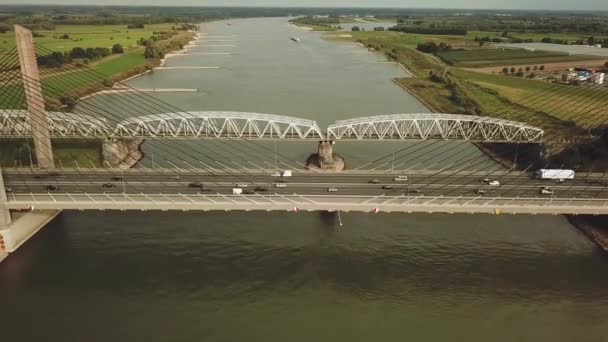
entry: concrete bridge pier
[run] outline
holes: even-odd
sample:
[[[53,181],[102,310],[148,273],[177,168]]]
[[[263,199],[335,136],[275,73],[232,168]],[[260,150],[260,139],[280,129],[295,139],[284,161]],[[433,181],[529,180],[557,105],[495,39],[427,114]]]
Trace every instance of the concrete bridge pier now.
[[[341,171],[345,170],[346,166],[344,158],[333,152],[333,147],[336,141],[328,140],[319,141],[317,153],[311,155],[307,158],[306,163],[306,168],[311,169],[316,169],[322,171]]]
[[[4,185],[1,170],[0,171],[0,262],[6,258],[9,254],[14,252],[41,229],[61,212],[60,210],[48,210],[36,211],[32,210],[20,215],[14,220],[6,205],[7,201],[6,191]]]

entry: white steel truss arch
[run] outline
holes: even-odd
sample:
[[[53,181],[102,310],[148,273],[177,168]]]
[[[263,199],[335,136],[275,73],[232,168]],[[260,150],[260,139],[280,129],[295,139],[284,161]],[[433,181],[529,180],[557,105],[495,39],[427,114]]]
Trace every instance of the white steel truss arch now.
[[[112,131],[111,127],[104,118],[97,118],[87,115],[71,113],[57,112],[48,112],[48,125],[52,137],[108,137]],[[31,136],[31,117],[27,110],[2,110],[0,113],[0,136],[7,137],[26,137]]]
[[[324,134],[315,121],[285,116],[256,113],[234,112],[206,111],[204,112],[192,112],[159,114],[130,118],[118,123],[113,133],[113,137],[188,137],[211,138],[245,138],[268,139],[324,139]]]
[[[419,113],[415,114],[400,114],[372,116],[338,121],[327,128],[327,138],[339,140],[351,139],[358,140],[455,140],[501,142],[541,142],[544,133],[542,129],[519,122],[487,117],[465,115],[426,113]]]

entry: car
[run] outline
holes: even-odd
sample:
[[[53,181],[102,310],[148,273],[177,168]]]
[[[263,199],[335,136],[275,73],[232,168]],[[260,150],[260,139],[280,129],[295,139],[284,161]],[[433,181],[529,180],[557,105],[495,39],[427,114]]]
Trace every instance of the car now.
[[[200,188],[201,193],[202,192],[210,192],[213,191],[209,188],[202,186]]]
[[[255,187],[254,191],[259,192],[265,192],[269,190],[265,187],[257,186],[259,187]]]
[[[386,185],[382,186],[382,189],[393,189],[394,187],[390,185]]]
[[[545,195],[551,194],[551,196],[555,192],[547,187],[543,187],[539,189],[539,193]]]
[[[329,192],[338,192],[339,190],[338,188],[334,187],[330,187],[326,190]]]
[[[397,176],[392,179],[396,182],[404,182],[408,181],[408,177],[406,176]]]
[[[489,178],[486,178],[479,180],[483,183],[489,183],[490,181],[490,179]]]
[[[500,186],[500,182],[495,180],[488,182],[488,185],[493,186]]]
[[[380,181],[377,179],[371,179],[373,180],[369,180],[368,183],[371,184],[378,184]]]
[[[111,180],[114,181],[122,181],[124,178],[121,176],[114,176],[116,177],[111,177]]]
[[[13,189],[11,188],[6,188],[5,191],[7,193],[12,193],[13,191]]]
[[[247,195],[252,195],[256,193],[252,190],[244,190],[243,193]]]
[[[181,178],[180,176],[173,176],[172,179],[175,180],[179,181]]]
[[[236,187],[239,188],[244,188],[248,187],[248,184],[244,183],[240,183],[236,184]]]
[[[410,192],[417,193],[421,193],[423,192],[419,189],[415,189]]]
[[[193,188],[202,188],[203,186],[203,184],[199,182],[192,182],[188,184],[188,187]]]
[[[59,187],[55,185],[47,185],[46,188],[47,191],[55,191],[59,190]]]
[[[486,194],[486,190],[482,189],[478,189],[477,188],[476,193],[480,195]]]
[[[286,188],[287,186],[287,184],[285,183],[274,183],[274,187],[277,188]]]
[[[101,186],[104,188],[113,188],[116,186],[113,184],[109,183],[105,183]]]

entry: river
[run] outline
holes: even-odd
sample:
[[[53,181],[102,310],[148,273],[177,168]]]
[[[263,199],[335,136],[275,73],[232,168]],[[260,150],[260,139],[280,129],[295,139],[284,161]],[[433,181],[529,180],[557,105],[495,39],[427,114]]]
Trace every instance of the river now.
[[[339,227],[336,216],[317,213],[265,212],[238,213],[104,212],[65,212],[20,250],[0,264],[0,335],[7,341],[381,341],[608,341],[608,257],[560,216],[421,215],[342,213],[343,226]],[[352,45],[322,40],[319,34],[288,26],[286,18],[220,21],[203,25],[205,44],[231,46],[197,47],[192,51],[232,53],[228,55],[194,55],[168,59],[168,66],[216,66],[220,69],[159,70],[129,82],[135,87],[198,88],[198,93],[158,93],[160,98],[184,110],[235,110],[289,115],[317,120],[323,127],[334,120],[372,114],[426,111],[423,106],[391,82],[391,78],[406,75],[395,65],[376,63],[385,60]],[[393,147],[338,143],[336,148],[357,166]],[[314,144],[278,144],[280,150],[299,159],[314,149]],[[288,39],[295,34],[303,40],[300,45]]]

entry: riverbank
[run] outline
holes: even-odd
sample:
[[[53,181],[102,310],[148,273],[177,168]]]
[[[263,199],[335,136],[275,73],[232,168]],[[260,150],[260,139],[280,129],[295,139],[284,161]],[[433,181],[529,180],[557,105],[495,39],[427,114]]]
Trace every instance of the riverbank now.
[[[567,215],[566,217],[571,224],[577,228],[590,239],[597,244],[600,248],[606,252],[608,252],[608,216],[593,216],[581,215],[577,216]]]

